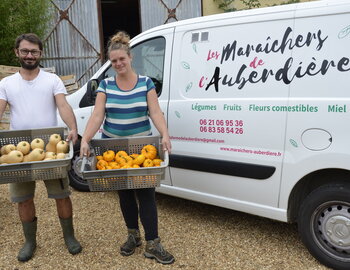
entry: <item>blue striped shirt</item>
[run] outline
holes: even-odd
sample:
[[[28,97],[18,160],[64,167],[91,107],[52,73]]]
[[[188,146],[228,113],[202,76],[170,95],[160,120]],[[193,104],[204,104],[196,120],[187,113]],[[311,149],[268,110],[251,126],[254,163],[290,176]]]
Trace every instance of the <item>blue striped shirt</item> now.
[[[137,83],[133,89],[126,91],[119,88],[115,81],[115,77],[111,77],[101,81],[99,86],[96,92],[102,92],[106,94],[106,114],[102,134],[104,138],[113,137],[136,136],[144,136],[151,135],[151,127],[148,115],[147,96],[148,91],[155,88],[153,81],[148,77],[139,75]]]

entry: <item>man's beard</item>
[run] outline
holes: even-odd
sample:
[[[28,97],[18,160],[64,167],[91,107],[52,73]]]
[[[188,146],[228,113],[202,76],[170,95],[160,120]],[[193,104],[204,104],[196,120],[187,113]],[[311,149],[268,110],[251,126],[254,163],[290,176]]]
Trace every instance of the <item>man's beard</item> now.
[[[23,69],[32,70],[36,69],[39,66],[40,60],[34,60],[36,61],[32,64],[27,64],[24,60],[23,58],[19,58],[19,60],[20,64]]]

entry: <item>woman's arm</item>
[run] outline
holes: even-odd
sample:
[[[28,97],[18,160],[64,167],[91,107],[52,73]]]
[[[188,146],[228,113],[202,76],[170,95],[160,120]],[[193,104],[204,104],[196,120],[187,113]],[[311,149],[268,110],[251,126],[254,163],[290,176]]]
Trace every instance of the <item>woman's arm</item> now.
[[[157,95],[155,89],[151,89],[147,94],[147,103],[149,111],[150,117],[155,126],[160,134],[162,138],[162,143],[164,150],[168,150],[169,154],[171,151],[171,144],[169,135],[165,119],[163,113],[160,108]]]
[[[95,105],[93,112],[88,121],[82,138],[81,143],[80,156],[87,155],[87,157],[90,153],[89,142],[100,128],[105,117],[106,94],[98,91],[97,95]]]

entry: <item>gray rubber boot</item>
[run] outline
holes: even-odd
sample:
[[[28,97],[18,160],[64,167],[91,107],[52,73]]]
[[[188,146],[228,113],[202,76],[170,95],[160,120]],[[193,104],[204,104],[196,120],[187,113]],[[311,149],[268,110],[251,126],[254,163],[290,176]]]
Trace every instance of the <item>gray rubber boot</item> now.
[[[82,247],[78,241],[76,239],[74,235],[74,231],[72,217],[65,219],[60,218],[60,222],[62,229],[65,243],[67,247],[69,252],[73,255],[80,253],[82,251]]]
[[[22,222],[22,225],[25,238],[25,242],[23,246],[20,250],[17,257],[18,261],[24,262],[29,260],[33,257],[36,247],[36,242],[37,222],[37,218],[35,218],[35,220],[31,222]]]

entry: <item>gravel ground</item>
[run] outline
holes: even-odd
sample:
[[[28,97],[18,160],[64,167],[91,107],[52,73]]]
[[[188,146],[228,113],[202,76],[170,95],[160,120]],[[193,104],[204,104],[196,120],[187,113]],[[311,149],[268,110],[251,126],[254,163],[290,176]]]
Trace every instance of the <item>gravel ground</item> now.
[[[119,245],[125,240],[126,232],[116,196],[114,192],[83,193],[72,190],[72,197],[76,235],[83,246],[83,252],[75,256],[70,255],[65,247],[56,211],[54,200],[47,199],[46,191],[42,182],[38,182],[35,201],[37,206],[38,226],[38,246],[34,258],[27,263],[19,263],[16,258],[18,250],[21,246],[23,239],[16,206],[8,201],[8,185],[0,185],[0,270],[19,270],[32,269],[47,270],[51,269],[118,270],[172,269],[231,270],[235,269],[252,270],[270,269],[301,270],[328,269],[317,262],[303,246],[298,236],[296,226],[225,209],[171,197],[157,193],[157,199],[159,215],[159,231],[163,244],[176,258],[175,263],[169,266],[159,264],[152,260],[144,258],[143,253],[144,244],[136,250],[135,254],[129,257],[119,256]]]

